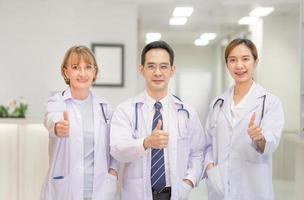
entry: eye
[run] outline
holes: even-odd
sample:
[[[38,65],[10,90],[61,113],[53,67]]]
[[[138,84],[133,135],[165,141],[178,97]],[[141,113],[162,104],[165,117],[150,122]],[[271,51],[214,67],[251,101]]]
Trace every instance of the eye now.
[[[227,60],[229,61],[227,62],[232,63],[236,61],[236,59],[232,58],[231,58]]]
[[[160,66],[161,70],[166,70],[170,67],[167,65],[162,65]]]
[[[76,70],[78,69],[78,66],[77,65],[73,65],[72,64],[71,69]]]
[[[149,70],[154,70],[155,69],[155,65],[151,64],[148,64],[147,67]]]
[[[88,65],[87,64],[86,69],[91,70],[93,69],[93,66],[92,65]]]

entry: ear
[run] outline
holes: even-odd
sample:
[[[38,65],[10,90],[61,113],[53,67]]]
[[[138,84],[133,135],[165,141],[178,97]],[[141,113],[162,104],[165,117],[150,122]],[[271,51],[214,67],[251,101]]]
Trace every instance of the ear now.
[[[63,71],[64,75],[66,79],[69,79],[67,71],[67,68],[65,67],[64,66]]]
[[[177,66],[173,65],[171,67],[171,77],[175,75],[176,71],[176,67]]]
[[[144,66],[143,65],[139,65],[138,70],[138,71],[142,76],[143,74]]]
[[[254,68],[256,68],[259,62],[259,59],[256,59],[255,61]]]

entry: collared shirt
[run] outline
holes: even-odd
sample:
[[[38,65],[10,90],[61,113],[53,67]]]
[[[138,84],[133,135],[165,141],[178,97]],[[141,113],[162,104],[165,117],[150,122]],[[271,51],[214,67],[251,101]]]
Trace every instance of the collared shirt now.
[[[161,102],[162,106],[162,107],[160,111],[162,115],[162,119],[163,131],[167,132],[169,135],[168,128],[168,124],[169,118],[168,120],[169,112],[169,94],[168,94],[162,99],[158,101]],[[154,105],[156,102],[156,100],[149,96],[147,92],[145,92],[145,96],[148,109],[149,111],[147,120],[151,122],[151,126],[152,128],[153,115],[154,117],[155,110]],[[168,154],[168,149],[166,148],[164,148],[164,155],[165,169],[166,183],[166,187],[171,186],[170,177],[170,168]]]

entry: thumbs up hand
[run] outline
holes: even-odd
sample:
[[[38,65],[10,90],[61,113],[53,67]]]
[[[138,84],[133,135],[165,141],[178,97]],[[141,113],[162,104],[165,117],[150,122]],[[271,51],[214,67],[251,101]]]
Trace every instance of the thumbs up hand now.
[[[69,112],[65,111],[63,113],[63,120],[60,121],[55,124],[55,134],[59,137],[61,138],[68,137],[69,133],[69,118],[68,113]]]
[[[150,135],[144,139],[144,143],[143,144],[145,149],[149,148],[162,149],[167,147],[168,143],[168,133],[167,133],[162,130],[161,129],[162,125],[162,121],[160,119],[156,127]]]
[[[256,113],[254,112],[252,115],[250,120],[248,124],[248,128],[247,130],[248,134],[253,141],[255,142],[259,142],[263,140],[265,140],[263,135],[262,132],[261,128],[256,125],[255,122],[256,117]]]

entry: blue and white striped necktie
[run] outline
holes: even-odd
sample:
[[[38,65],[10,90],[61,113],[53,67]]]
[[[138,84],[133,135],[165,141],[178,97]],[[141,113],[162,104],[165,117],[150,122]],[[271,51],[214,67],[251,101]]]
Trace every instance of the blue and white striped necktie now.
[[[164,150],[162,149],[153,149],[152,147],[151,162],[151,180],[152,190],[157,192],[161,192],[166,185],[165,170],[164,154]],[[161,102],[156,102],[154,105],[155,109],[155,113],[153,118],[152,127],[152,132],[156,127],[160,119],[162,123],[162,116],[160,110],[162,106]],[[163,126],[161,126],[161,129],[163,129]]]

